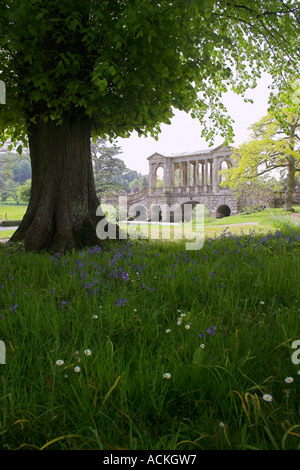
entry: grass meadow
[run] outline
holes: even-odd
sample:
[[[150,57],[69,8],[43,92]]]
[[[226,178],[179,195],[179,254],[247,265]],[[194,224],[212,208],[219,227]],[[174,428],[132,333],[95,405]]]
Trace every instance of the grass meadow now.
[[[269,213],[265,225],[238,230],[221,227],[207,235],[201,250],[186,250],[184,241],[127,240],[123,243],[108,242],[103,250],[96,248],[62,254],[25,254],[20,247],[0,246],[0,339],[5,343],[6,363],[0,365],[0,448],[7,450],[27,449],[66,450],[289,450],[300,449],[299,387],[300,383],[300,347],[293,349],[296,340],[300,340],[300,226],[281,215]]]

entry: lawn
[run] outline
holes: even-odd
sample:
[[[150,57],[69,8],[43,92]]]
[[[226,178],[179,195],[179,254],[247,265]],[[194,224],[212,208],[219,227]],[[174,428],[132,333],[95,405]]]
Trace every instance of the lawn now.
[[[0,221],[3,220],[22,220],[23,217],[27,208],[27,204],[5,203],[1,203],[0,206]]]
[[[292,348],[294,341],[300,339],[299,316],[300,267],[299,258],[300,232],[298,226],[291,229],[285,224],[282,229],[266,233],[251,232],[250,236],[229,231],[206,239],[201,250],[186,250],[184,241],[170,242],[139,240],[117,244],[108,242],[105,250],[91,249],[65,254],[26,254],[12,247],[2,246],[0,250],[0,299],[1,303],[0,336],[6,347],[6,364],[1,365],[0,398],[0,449],[28,449],[171,450],[175,451],[198,450],[299,449],[300,426],[299,405],[299,354]]]

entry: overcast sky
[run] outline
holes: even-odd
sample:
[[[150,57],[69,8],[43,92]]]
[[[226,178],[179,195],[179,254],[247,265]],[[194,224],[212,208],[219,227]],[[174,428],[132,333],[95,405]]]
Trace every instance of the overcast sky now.
[[[129,169],[138,171],[143,174],[148,174],[148,162],[147,157],[156,152],[167,155],[185,152],[192,152],[209,148],[208,143],[201,136],[201,127],[198,121],[191,118],[188,114],[176,110],[175,115],[172,121],[171,125],[161,125],[162,131],[157,142],[153,138],[138,137],[135,132],[127,139],[119,138],[116,142],[121,148],[123,153],[119,156],[125,163]],[[250,133],[248,127],[266,114],[268,106],[268,99],[270,91],[267,86],[271,84],[271,79],[265,74],[259,82],[257,88],[248,92],[246,97],[254,100],[253,104],[244,102],[242,98],[232,93],[225,94],[223,101],[235,123],[234,125],[235,141],[232,145],[237,146],[244,142],[249,137]],[[217,137],[215,141],[215,146],[222,144],[222,138]]]

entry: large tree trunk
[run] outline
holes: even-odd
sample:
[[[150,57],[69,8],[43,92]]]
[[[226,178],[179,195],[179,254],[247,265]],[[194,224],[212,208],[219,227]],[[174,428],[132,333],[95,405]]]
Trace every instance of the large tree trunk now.
[[[29,122],[28,127],[28,132],[31,162],[32,166],[32,183],[31,196],[27,211],[19,227],[11,238],[12,242],[23,241],[27,251],[40,251],[44,249],[62,252],[68,249],[99,245],[103,242],[96,236],[96,211],[99,203],[95,190],[90,148],[91,126],[90,118],[81,114],[65,117],[61,126],[50,120],[46,122],[38,118],[35,123]]]
[[[285,194],[285,205],[284,210],[287,211],[294,211],[293,206],[292,208],[293,202],[293,196],[295,180],[295,158],[291,156],[288,156],[287,182],[287,188]]]

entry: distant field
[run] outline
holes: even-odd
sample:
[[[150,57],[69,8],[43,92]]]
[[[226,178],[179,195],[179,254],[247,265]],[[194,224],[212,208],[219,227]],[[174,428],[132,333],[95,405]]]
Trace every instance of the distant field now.
[[[0,203],[0,221],[5,220],[21,220],[23,217],[25,213],[27,208],[27,204]]]
[[[234,216],[226,217],[221,219],[209,218],[206,212],[204,223],[205,227],[204,232],[204,237],[207,238],[218,236],[223,233],[226,226],[230,227],[230,232],[236,234],[249,234],[255,228],[256,232],[266,233],[272,226],[267,222],[268,217],[283,215],[283,209],[279,209],[268,209],[251,214],[239,214]],[[168,226],[154,225],[141,225],[140,233],[151,238],[156,238],[152,236],[154,232],[169,231],[170,235],[169,239],[172,241],[187,239],[192,241],[195,230],[198,234],[200,229],[194,228],[190,222],[183,225]],[[26,204],[1,203],[0,206],[0,220],[21,220],[27,208]],[[6,239],[11,237],[15,230],[9,229],[0,231],[0,239]],[[131,224],[131,232],[136,232],[136,227]],[[300,212],[300,206],[295,206],[295,211]],[[121,228],[125,227],[125,223],[120,223]],[[159,239],[165,239],[161,234]],[[239,226],[234,224],[242,224]]]

